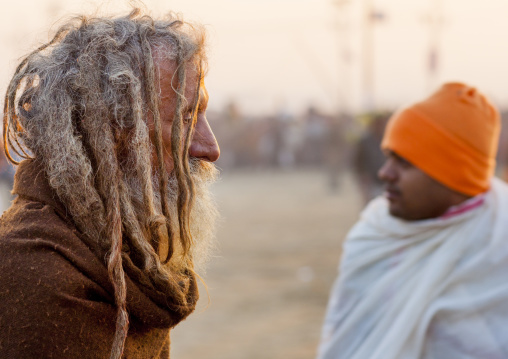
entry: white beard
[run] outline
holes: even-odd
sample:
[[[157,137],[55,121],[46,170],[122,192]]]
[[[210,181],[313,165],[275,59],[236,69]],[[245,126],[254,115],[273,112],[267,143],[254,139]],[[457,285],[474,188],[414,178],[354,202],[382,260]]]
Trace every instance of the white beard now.
[[[216,227],[219,214],[215,200],[209,187],[217,180],[220,171],[211,163],[207,161],[191,161],[191,172],[193,179],[195,191],[195,200],[190,215],[190,230],[193,240],[193,244],[191,248],[192,257],[194,262],[196,272],[204,272],[209,261],[216,247]],[[176,199],[171,202],[176,206]],[[177,218],[173,214],[171,218]]]
[[[193,180],[195,193],[194,197],[194,201],[189,218],[189,227],[192,238],[192,242],[190,250],[194,265],[194,270],[199,273],[204,273],[208,263],[216,246],[216,223],[219,217],[219,213],[213,195],[210,190],[210,186],[218,179],[219,171],[211,162],[195,159],[191,159],[190,164],[190,172]],[[171,226],[174,230],[173,236],[174,254],[173,260],[178,261],[178,257],[181,253],[180,236],[179,230],[177,202],[177,181],[175,176],[171,175],[168,182],[167,194],[168,198],[169,214],[171,222]],[[143,197],[140,184],[131,178],[129,181],[132,201],[140,205],[139,208],[142,208],[141,203]],[[159,187],[157,174],[154,172],[152,181],[154,192],[154,204],[158,213],[162,213]]]

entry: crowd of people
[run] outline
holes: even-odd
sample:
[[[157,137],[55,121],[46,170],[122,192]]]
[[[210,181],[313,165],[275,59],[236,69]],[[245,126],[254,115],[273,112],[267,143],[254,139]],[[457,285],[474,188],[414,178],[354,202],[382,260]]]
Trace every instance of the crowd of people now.
[[[199,271],[213,242],[218,211],[208,189],[218,175],[219,141],[223,152],[221,167],[230,168],[248,165],[277,167],[310,166],[328,169],[332,189],[338,185],[338,175],[351,163],[366,207],[346,238],[338,276],[332,289],[317,355],[319,359],[491,358],[500,359],[508,357],[508,286],[504,278],[508,267],[508,185],[494,176],[502,122],[497,108],[477,88],[460,82],[446,83],[428,98],[393,113],[372,114],[363,132],[350,131],[356,120],[345,114],[329,117],[310,107],[301,120],[284,113],[256,121],[244,121],[232,105],[223,121],[207,121],[208,94],[205,84],[207,61],[204,29],[172,14],[156,19],[135,10],[123,17],[80,17],[61,27],[52,40],[33,51],[20,62],[7,88],[4,107],[4,157],[0,163],[0,195],[5,206],[0,225],[0,358],[170,358],[170,330],[194,311],[198,297]]]

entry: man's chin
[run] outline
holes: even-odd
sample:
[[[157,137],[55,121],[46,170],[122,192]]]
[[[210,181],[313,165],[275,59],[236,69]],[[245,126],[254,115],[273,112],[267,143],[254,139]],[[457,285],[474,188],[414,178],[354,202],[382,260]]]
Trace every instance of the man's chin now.
[[[407,217],[407,213],[397,204],[399,203],[390,202],[389,205],[389,212],[391,216],[401,219],[405,220],[409,219]]]

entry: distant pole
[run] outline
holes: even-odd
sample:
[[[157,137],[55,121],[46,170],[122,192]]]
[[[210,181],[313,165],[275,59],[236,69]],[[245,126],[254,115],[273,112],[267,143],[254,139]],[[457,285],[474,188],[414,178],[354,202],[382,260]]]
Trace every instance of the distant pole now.
[[[443,4],[442,0],[431,0],[431,9],[426,19],[429,27],[429,43],[427,63],[427,89],[429,92],[434,90],[438,86],[440,63],[441,59],[440,46],[443,24],[443,17],[442,10]]]
[[[350,1],[351,0],[333,0],[332,2],[336,7],[336,24],[335,26],[337,38],[338,64],[338,84],[337,113],[350,113],[350,102],[348,94],[351,92],[350,71],[350,67],[351,57],[349,41],[349,21],[346,8]]]
[[[374,43],[373,38],[373,28],[374,12],[372,0],[364,0],[363,38],[363,104],[364,110],[370,112],[375,108],[374,89],[374,71],[373,67],[374,63],[374,51],[373,47]]]

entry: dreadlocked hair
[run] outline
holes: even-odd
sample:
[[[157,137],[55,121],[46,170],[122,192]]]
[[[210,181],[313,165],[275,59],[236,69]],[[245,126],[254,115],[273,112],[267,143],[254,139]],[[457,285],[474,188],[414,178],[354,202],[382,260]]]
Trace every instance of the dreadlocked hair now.
[[[118,309],[115,335],[110,358],[118,358],[122,355],[129,324],[126,306],[126,282],[123,263],[130,261],[147,273],[152,283],[173,282],[176,286],[187,272],[194,273],[190,250],[192,239],[189,229],[189,213],[193,204],[194,189],[189,167],[188,151],[192,131],[196,122],[197,95],[191,127],[186,130],[182,123],[185,104],[186,69],[190,63],[202,74],[206,61],[204,50],[204,30],[184,22],[174,14],[156,20],[135,9],[128,16],[115,18],[76,18],[60,28],[53,39],[28,55],[17,68],[5,95],[3,125],[4,149],[7,157],[13,164],[19,164],[14,158],[35,159],[43,164],[50,184],[66,207],[80,232],[104,259],[115,293],[115,302]],[[174,88],[177,103],[172,125],[171,150],[177,186],[177,220],[171,218],[168,203],[168,175],[165,167],[159,109],[160,98],[157,86],[155,52],[175,62]],[[130,185],[137,182],[141,191],[142,204],[136,203]],[[153,135],[146,116],[153,116]],[[181,306],[187,305],[182,294]],[[153,152],[158,160],[153,165]],[[199,93],[201,74],[197,88]]]

